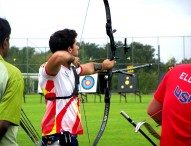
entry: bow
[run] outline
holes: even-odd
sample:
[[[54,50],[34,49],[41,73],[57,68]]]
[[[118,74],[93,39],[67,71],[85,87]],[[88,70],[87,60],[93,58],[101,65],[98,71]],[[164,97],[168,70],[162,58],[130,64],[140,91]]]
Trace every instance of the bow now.
[[[105,107],[104,114],[102,122],[102,124],[98,133],[94,141],[93,146],[96,146],[102,135],[106,127],[106,126],[108,119],[110,107],[111,90],[112,76],[112,69],[108,69],[105,76],[106,83],[105,96],[104,101],[105,99]],[[108,0],[103,0],[105,6],[106,16],[106,21],[107,19],[106,26],[106,33],[108,36],[110,40],[111,56],[111,60],[114,60],[115,58],[115,54],[117,47],[114,40],[113,33],[117,30],[113,30],[112,27],[111,16],[110,9],[109,5]],[[124,47],[126,53],[129,48],[126,44],[126,40],[125,38],[125,43],[123,47]]]
[[[44,146],[46,145],[42,142],[41,138],[31,122],[30,121],[28,117],[25,113],[23,109],[21,109],[21,113],[20,124],[23,129],[35,145],[36,146],[41,146],[43,143],[43,146]]]
[[[160,135],[154,130],[150,124],[146,122],[147,120],[162,112],[162,110],[160,110],[150,116],[144,120],[140,122],[138,122],[136,128],[135,127],[135,132],[138,132],[142,125],[146,126],[145,127],[148,131],[148,132],[152,134],[155,138],[160,139]]]
[[[120,113],[123,117],[129,121],[129,123],[131,123],[136,129],[137,126],[133,120],[123,111],[120,112]],[[155,144],[155,143],[145,132],[140,129],[137,130],[150,142],[153,146],[157,146],[157,144]]]
[[[147,129],[149,133],[153,135],[155,138],[160,140],[160,136],[150,124],[144,121],[142,122],[138,122],[135,128],[135,132],[138,132],[140,129],[142,125],[144,125],[146,129]]]
[[[98,133],[94,141],[93,146],[96,146],[102,135],[105,129],[107,122],[109,114],[110,105],[111,91],[111,87],[112,73],[112,69],[108,69],[110,70],[107,70],[107,72],[105,76],[106,81],[105,98],[105,107],[103,119],[102,124]],[[103,0],[104,2],[106,14],[106,20],[107,18],[106,27],[106,32],[110,40],[111,54],[112,54],[111,59],[111,60],[115,59],[115,55],[116,47],[113,35],[112,25],[111,18],[110,9],[109,4],[107,0]]]

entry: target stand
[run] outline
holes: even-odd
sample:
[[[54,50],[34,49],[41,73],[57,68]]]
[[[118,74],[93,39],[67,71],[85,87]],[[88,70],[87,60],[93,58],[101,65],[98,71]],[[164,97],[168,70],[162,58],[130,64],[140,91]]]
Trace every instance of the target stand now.
[[[97,91],[95,94],[94,101],[95,102],[96,102],[96,98],[98,95],[100,102],[101,104],[101,97],[102,99],[101,95],[106,93],[105,92],[105,91],[107,83],[105,79],[106,72],[100,72],[98,75]]]

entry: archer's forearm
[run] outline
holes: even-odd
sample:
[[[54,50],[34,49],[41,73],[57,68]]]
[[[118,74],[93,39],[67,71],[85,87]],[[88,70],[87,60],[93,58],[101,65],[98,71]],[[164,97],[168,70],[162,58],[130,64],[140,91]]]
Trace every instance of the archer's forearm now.
[[[90,75],[96,73],[96,72],[94,68],[94,63],[92,62],[84,64],[81,65],[82,69],[81,75]]]

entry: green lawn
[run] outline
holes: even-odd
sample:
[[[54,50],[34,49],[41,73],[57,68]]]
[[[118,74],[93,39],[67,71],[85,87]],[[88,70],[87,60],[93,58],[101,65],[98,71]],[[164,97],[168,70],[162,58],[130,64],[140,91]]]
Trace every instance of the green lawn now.
[[[125,111],[136,123],[141,121],[148,117],[147,112],[146,114],[146,109],[153,95],[142,95],[142,103],[139,102],[139,97],[134,95],[135,94],[127,94],[127,104],[123,97],[120,104],[120,98],[119,94],[112,94],[109,117],[106,128],[97,146],[140,146],[140,145],[144,146],[148,146],[152,145],[149,141],[142,136],[140,132],[136,133],[134,132],[135,128],[120,114],[120,111]],[[80,146],[92,146],[94,140],[100,128],[103,116],[104,108],[104,104],[103,100],[105,95],[102,95],[102,100],[101,104],[97,95],[96,103],[94,100],[94,95],[88,95],[88,102],[81,104],[81,112],[84,128],[84,134],[79,136],[78,138]],[[41,133],[40,126],[41,122],[45,109],[44,99],[40,103],[40,95],[26,95],[26,102],[24,103],[23,108],[28,117],[40,135]],[[20,126],[17,140],[20,146],[35,146],[32,142]],[[149,119],[147,122],[151,124],[159,133],[161,127],[156,127],[156,125],[152,119]],[[142,127],[142,130],[157,144],[160,142],[152,136]],[[89,143],[86,124],[84,113],[85,108],[86,119],[87,121],[88,131],[90,139],[90,145]]]

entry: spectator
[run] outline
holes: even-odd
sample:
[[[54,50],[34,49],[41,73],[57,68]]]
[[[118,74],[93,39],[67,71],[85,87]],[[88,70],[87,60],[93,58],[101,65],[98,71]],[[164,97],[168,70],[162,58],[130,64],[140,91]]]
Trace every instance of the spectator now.
[[[149,115],[153,115],[159,111],[163,111],[153,116],[152,117],[156,122],[162,126],[161,132],[160,145],[161,146],[190,146],[191,144],[191,117],[190,119],[191,111],[191,64],[182,64],[176,66],[167,73],[164,77],[157,90],[156,91],[152,100],[148,107],[147,111]]]
[[[24,83],[22,75],[19,69],[5,61],[3,58],[7,56],[9,48],[9,43],[11,31],[11,28],[8,21],[2,18],[0,18],[0,146],[18,146],[17,141],[16,143],[16,138],[18,131],[18,127],[20,123],[21,108],[23,101]]]

